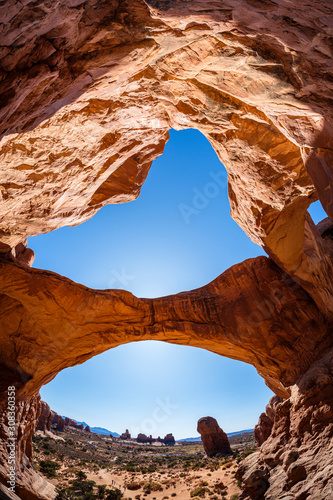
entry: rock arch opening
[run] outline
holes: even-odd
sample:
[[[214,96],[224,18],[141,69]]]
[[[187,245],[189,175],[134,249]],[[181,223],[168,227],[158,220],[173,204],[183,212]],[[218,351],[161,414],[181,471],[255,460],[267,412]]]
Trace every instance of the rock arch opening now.
[[[170,130],[170,138],[162,155],[154,161],[139,197],[131,203],[104,206],[92,219],[76,227],[63,228],[28,240],[28,246],[34,250],[36,255],[34,267],[53,271],[83,285],[99,289],[120,288],[131,292],[140,297],[159,297],[205,285],[223,271],[247,258],[263,255],[264,251],[252,242],[231,218],[227,190],[227,173],[205,136],[197,130],[189,129],[180,131]]]
[[[260,414],[269,399],[273,394],[265,385],[252,366],[222,357],[205,350],[153,341],[146,341],[121,346],[96,357],[79,366],[62,371],[54,380],[41,389],[41,398],[48,403],[53,411],[73,419],[86,422],[91,428],[99,426],[121,434],[127,427],[134,439],[140,433],[157,438],[172,433],[176,440],[197,436],[196,426],[198,419],[205,415],[214,415],[227,433],[254,428]]]

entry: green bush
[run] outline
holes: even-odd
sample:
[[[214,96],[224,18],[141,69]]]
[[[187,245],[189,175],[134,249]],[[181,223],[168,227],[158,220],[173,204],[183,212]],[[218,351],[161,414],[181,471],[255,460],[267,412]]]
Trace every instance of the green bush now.
[[[60,468],[60,464],[56,462],[48,460],[43,460],[39,462],[40,471],[44,474],[49,478],[53,478],[56,477],[56,470]]]
[[[119,489],[117,487],[116,489],[109,490],[111,489],[106,490],[106,495],[107,493],[106,500],[118,500],[122,499],[123,495]]]
[[[163,491],[162,485],[160,483],[152,481],[149,481],[149,482],[145,484],[143,488],[146,493],[153,491]]]
[[[106,490],[106,485],[98,485],[97,487],[98,491],[97,495],[99,499],[104,499],[105,494]]]
[[[190,497],[192,498],[197,496],[198,497],[203,498],[208,490],[207,489],[206,487],[200,486],[190,492]]]

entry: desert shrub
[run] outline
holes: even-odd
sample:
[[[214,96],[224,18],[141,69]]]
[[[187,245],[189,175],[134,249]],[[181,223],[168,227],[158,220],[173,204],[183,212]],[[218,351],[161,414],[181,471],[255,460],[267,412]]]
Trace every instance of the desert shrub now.
[[[241,459],[243,459],[250,455],[251,454],[255,451],[256,451],[256,448],[252,448],[250,449],[249,449],[245,451],[241,454]]]
[[[123,470],[126,470],[128,472],[134,472],[136,471],[135,467],[131,464],[129,464],[125,466],[124,465]]]
[[[192,498],[197,496],[198,497],[203,498],[208,490],[207,489],[207,488],[202,486],[198,486],[198,487],[191,491],[190,493],[190,497]]]
[[[72,490],[76,492],[74,493],[84,494],[88,494],[93,492],[93,489],[96,484],[94,481],[89,481],[73,480],[72,482],[71,480],[72,486]]]
[[[137,490],[141,488],[141,487],[140,483],[136,482],[133,481],[133,482],[128,483],[126,487],[127,487],[128,490]]]
[[[70,500],[73,498],[70,491],[63,488],[57,488],[57,495],[55,499],[56,500]]]
[[[43,460],[39,462],[40,471],[44,474],[49,478],[53,478],[56,477],[56,470],[60,468],[60,464],[56,462],[48,460]]]
[[[83,480],[87,479],[87,475],[81,470],[80,470],[76,472],[76,476],[78,480]]]
[[[163,491],[162,485],[160,483],[152,481],[151,481],[147,483],[146,483],[143,488],[146,493],[153,491]]]
[[[230,500],[238,500],[239,496],[239,494],[233,494],[230,498]]]

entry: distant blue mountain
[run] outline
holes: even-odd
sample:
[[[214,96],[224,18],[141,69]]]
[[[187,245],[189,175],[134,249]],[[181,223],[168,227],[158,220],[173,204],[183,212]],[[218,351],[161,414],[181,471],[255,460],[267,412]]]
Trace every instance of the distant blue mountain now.
[[[187,438],[176,441],[178,442],[199,442],[201,441],[201,437],[199,436],[200,437],[191,438]]]
[[[115,432],[109,431],[108,429],[97,427],[91,427],[91,432],[95,433],[109,436],[110,434],[114,437],[120,437],[120,434],[119,434]]]
[[[99,427],[91,427],[89,426],[92,433],[95,433],[109,436],[110,434],[114,437],[118,437],[121,435],[117,433],[110,431],[107,429]],[[85,428],[88,424],[86,422],[82,421],[77,421],[76,419],[72,419],[80,425],[83,424]],[[63,416],[63,418],[67,418],[65,417]]]
[[[254,429],[245,429],[247,430],[243,430],[230,433],[227,433],[227,436],[230,437],[232,436],[250,432],[253,432]],[[178,442],[199,442],[201,441],[201,437],[199,435],[198,437],[192,438],[187,438],[176,441]]]
[[[255,430],[253,429],[245,429],[247,430],[236,431],[238,432],[227,433],[228,438],[229,437],[240,434],[252,432]]]

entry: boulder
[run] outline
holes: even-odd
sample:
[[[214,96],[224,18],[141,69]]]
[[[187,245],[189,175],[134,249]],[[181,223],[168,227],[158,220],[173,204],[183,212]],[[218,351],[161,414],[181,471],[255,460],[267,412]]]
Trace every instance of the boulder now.
[[[232,454],[227,434],[220,428],[216,420],[212,417],[204,417],[198,420],[197,431],[200,433],[204,448],[206,453],[209,458],[217,454],[226,455]]]

